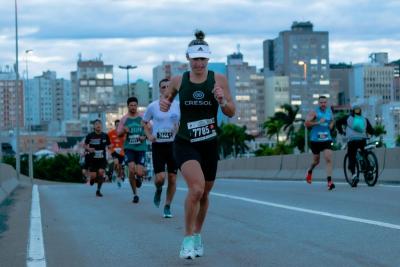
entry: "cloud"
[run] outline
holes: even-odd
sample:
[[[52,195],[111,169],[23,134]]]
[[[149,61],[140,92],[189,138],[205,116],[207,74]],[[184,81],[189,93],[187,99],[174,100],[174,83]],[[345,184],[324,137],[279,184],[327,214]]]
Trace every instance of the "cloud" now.
[[[127,64],[139,65],[132,72],[132,76],[151,81],[152,68],[165,60],[173,59],[185,61],[186,46],[193,38],[194,29],[199,28],[206,32],[206,39],[210,44],[212,51],[212,61],[225,62],[227,55],[235,51],[238,43],[247,63],[262,68],[262,40],[276,38],[281,31],[290,30],[293,21],[312,21],[315,31],[328,31],[330,38],[330,62],[365,62],[368,58],[368,54],[375,51],[388,51],[391,59],[400,58],[398,50],[400,35],[398,28],[400,17],[397,13],[400,8],[400,2],[395,0],[377,1],[347,0],[323,1],[313,0],[309,1],[291,0],[274,1],[240,0],[201,1],[185,0],[160,0],[150,2],[146,0],[19,0],[20,47],[21,57],[26,49],[34,49],[31,61],[32,74],[38,75],[48,69],[57,71],[58,75],[69,79],[69,72],[76,69],[77,54],[82,53],[84,59],[92,59],[101,55],[106,64],[115,64],[114,72],[117,83],[125,80],[125,74],[116,66]],[[12,64],[14,57],[14,7],[12,1],[0,0],[0,50],[0,65]]]

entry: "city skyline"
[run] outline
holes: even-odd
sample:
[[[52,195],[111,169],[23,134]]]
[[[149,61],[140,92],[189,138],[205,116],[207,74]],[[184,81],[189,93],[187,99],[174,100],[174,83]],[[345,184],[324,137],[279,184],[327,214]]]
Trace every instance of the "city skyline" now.
[[[194,38],[193,33],[196,28],[204,30],[212,52],[211,62],[226,62],[227,55],[237,51],[238,44],[246,62],[258,68],[263,67],[262,42],[266,39],[274,38],[282,31],[290,30],[293,21],[309,21],[314,24],[315,31],[329,31],[330,62],[360,63],[368,61],[368,55],[373,52],[388,52],[390,61],[400,59],[400,34],[396,28],[400,20],[397,14],[400,9],[400,3],[396,1],[320,1],[260,1],[242,0],[232,1],[226,0],[215,3],[211,1],[196,2],[189,0],[158,1],[150,4],[146,1],[113,0],[79,1],[19,0],[18,4],[19,26],[20,73],[22,76],[25,66],[25,50],[32,49],[33,53],[29,55],[29,77],[37,76],[48,70],[56,71],[58,77],[70,79],[69,72],[76,70],[79,52],[84,61],[101,57],[105,64],[113,64],[115,84],[122,84],[126,82],[126,71],[118,69],[118,65],[137,64],[138,68],[130,71],[130,77],[132,82],[139,78],[152,82],[152,69],[163,61],[175,60],[185,62],[185,51],[188,43]],[[15,44],[14,5],[13,1],[0,0],[1,7],[0,14],[0,67],[11,66],[15,61]]]

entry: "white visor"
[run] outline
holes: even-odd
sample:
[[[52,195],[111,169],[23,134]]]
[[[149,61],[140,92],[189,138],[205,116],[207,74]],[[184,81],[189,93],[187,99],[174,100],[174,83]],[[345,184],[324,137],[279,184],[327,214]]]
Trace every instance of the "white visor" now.
[[[189,46],[187,50],[187,55],[188,53],[189,58],[210,58],[211,50],[210,52],[209,46],[205,45],[192,45],[194,46]]]

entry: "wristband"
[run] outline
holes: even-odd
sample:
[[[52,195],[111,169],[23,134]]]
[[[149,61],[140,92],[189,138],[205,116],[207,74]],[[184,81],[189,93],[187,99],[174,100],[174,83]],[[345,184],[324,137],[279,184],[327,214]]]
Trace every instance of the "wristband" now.
[[[219,105],[223,108],[227,106],[227,104],[228,104],[226,99],[224,98],[221,104],[220,102]]]

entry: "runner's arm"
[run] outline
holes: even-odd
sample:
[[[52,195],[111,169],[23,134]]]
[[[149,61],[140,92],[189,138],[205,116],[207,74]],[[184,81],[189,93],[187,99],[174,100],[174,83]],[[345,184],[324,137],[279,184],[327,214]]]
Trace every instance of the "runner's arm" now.
[[[214,88],[214,95],[218,102],[220,106],[222,111],[225,115],[229,117],[233,117],[235,114],[236,108],[231,96],[230,91],[226,77],[220,74],[216,74],[215,79],[216,80]]]

